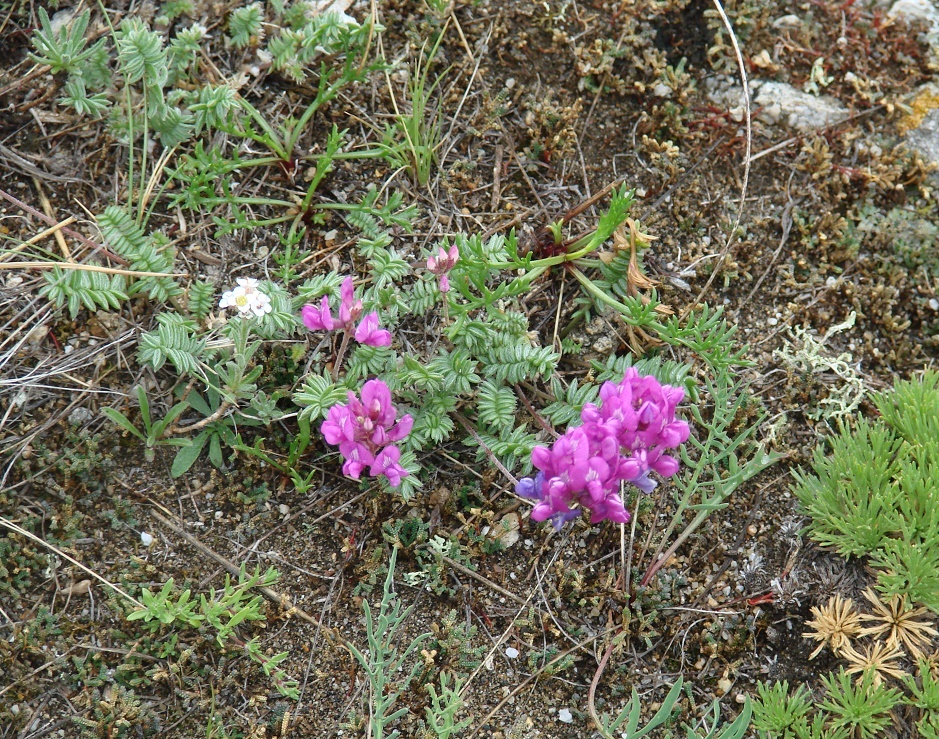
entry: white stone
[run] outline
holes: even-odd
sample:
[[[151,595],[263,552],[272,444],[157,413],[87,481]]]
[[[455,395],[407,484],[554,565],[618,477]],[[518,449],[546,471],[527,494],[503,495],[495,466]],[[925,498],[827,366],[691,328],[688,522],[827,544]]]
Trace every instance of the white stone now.
[[[939,302],[936,298],[932,298],[927,302],[930,308],[935,311],[939,311]]]
[[[663,98],[668,98],[672,96],[673,93],[672,88],[659,81],[653,88],[652,91],[653,95]]]
[[[773,22],[772,27],[777,30],[792,30],[800,28],[803,24],[802,20],[799,16],[792,14],[791,14],[780,17]]]
[[[516,659],[520,654],[518,650],[513,647],[510,647],[505,650],[505,655],[510,659]]]
[[[918,127],[907,133],[906,140],[924,159],[935,164],[939,165],[939,108],[929,112]],[[932,176],[935,180],[939,175],[934,171]]]
[[[69,414],[68,421],[71,426],[82,426],[90,422],[94,417],[93,412],[87,408],[83,407],[77,407]]]
[[[907,21],[923,21],[930,26],[926,34],[928,40],[939,40],[939,6],[932,0],[898,0],[888,12],[888,16],[901,18]]]
[[[564,723],[569,724],[573,723],[573,716],[570,710],[566,708],[563,708],[558,710],[558,720]]]
[[[144,546],[149,548],[153,543],[154,539],[152,535],[146,532],[140,532],[140,538],[141,542]]]
[[[798,90],[787,83],[773,82],[766,82],[760,88],[754,100],[755,106],[763,107],[766,114],[771,118],[779,118],[784,123],[797,131],[804,133],[823,128],[848,116],[849,111],[836,100],[827,96],[814,96]]]
[[[58,37],[62,30],[71,26],[74,19],[77,15],[76,8],[66,8],[55,13],[50,20],[50,25],[52,29],[54,36]]]

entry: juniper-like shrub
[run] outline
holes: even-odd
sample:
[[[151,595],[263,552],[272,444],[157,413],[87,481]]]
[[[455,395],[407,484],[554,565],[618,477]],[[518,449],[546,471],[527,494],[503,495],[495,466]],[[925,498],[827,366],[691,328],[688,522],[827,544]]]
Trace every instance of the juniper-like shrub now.
[[[807,530],[812,538],[846,556],[869,556],[878,576],[878,589],[886,595],[905,595],[939,613],[939,372],[927,371],[921,379],[897,382],[892,392],[874,394],[873,401],[882,416],[878,420],[858,420],[853,427],[845,426],[830,440],[830,450],[818,447],[812,463],[813,473],[796,473],[795,493],[812,520]]]

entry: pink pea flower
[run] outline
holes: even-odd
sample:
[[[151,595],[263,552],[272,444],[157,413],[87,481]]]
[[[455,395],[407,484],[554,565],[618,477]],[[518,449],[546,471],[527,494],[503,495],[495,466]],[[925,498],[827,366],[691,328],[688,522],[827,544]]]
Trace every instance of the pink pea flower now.
[[[539,446],[532,451],[532,463],[539,471],[534,478],[522,478],[515,489],[520,496],[536,501],[530,517],[536,521],[551,520],[557,530],[585,510],[590,510],[592,523],[608,520],[618,523],[627,523],[631,516],[625,509],[619,492],[620,482],[628,482],[649,494],[657,485],[650,472],[667,478],[678,472],[679,461],[662,450],[678,447],[688,439],[691,430],[686,422],[675,418],[675,411],[684,394],[683,389],[660,384],[653,376],[641,376],[631,367],[620,383],[605,383],[600,390],[600,405],[586,404],[581,413],[582,426],[571,428],[549,448]]]
[[[347,277],[343,282],[340,289],[341,302],[339,312],[339,326],[347,330],[351,329],[352,325],[362,313],[363,307],[361,300],[354,300],[354,289],[352,277]]]
[[[441,246],[438,251],[437,255],[428,257],[427,263],[427,267],[429,271],[438,276],[440,293],[444,293],[448,292],[450,288],[448,274],[459,260],[459,251],[457,245],[453,244],[448,250]]]
[[[301,317],[304,324],[310,331],[321,331],[319,330],[332,331],[335,327],[335,323],[331,314],[327,296],[323,296],[319,309],[312,305],[304,305],[301,310]]]
[[[409,474],[399,463],[401,451],[393,444],[406,438],[413,426],[413,418],[406,414],[396,422],[397,411],[392,404],[390,389],[383,381],[375,379],[364,383],[361,392],[361,400],[352,392],[348,392],[348,403],[331,407],[320,429],[327,443],[337,446],[345,459],[343,473],[357,480],[367,467],[371,477],[385,476],[392,488],[398,487],[402,478]]]
[[[301,307],[301,318],[305,326],[312,331],[322,331],[343,330],[350,334],[360,343],[375,347],[386,347],[391,345],[392,337],[390,332],[380,328],[378,313],[373,312],[364,317],[356,328],[355,324],[363,312],[363,301],[354,299],[354,286],[352,277],[346,277],[340,288],[340,303],[338,313],[338,319],[333,317],[330,309],[329,300],[326,296],[322,297],[319,307],[308,304]]]
[[[359,343],[375,347],[386,347],[391,345],[392,341],[392,337],[390,332],[379,327],[379,320],[377,312],[373,312],[365,316],[355,331],[354,337]]]

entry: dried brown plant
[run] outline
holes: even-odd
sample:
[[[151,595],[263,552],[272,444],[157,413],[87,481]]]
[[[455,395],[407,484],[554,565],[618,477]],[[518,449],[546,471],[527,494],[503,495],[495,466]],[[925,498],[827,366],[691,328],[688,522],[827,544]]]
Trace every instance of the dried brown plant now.
[[[924,647],[928,646],[933,638],[939,634],[929,621],[920,619],[929,612],[925,607],[914,608],[908,604],[906,596],[896,594],[885,604],[874,591],[869,588],[863,592],[874,613],[860,615],[862,621],[873,624],[862,629],[861,634],[885,639],[885,643],[888,648],[895,649],[902,645],[913,659],[918,661],[925,658]]]
[[[872,672],[874,688],[881,685],[887,677],[902,679],[909,674],[899,666],[898,662],[904,655],[897,645],[893,647],[881,641],[877,641],[870,645],[856,650],[849,644],[843,650],[843,656],[851,664],[845,673],[858,675],[855,683],[860,684],[868,672]]]
[[[854,602],[849,598],[844,598],[839,593],[829,599],[827,605],[812,607],[812,612],[814,619],[807,622],[807,626],[812,627],[813,631],[803,632],[803,637],[814,639],[820,643],[808,659],[814,659],[821,651],[827,645],[835,655],[840,655],[851,648],[851,639],[860,635],[862,630],[859,614],[855,611]]]

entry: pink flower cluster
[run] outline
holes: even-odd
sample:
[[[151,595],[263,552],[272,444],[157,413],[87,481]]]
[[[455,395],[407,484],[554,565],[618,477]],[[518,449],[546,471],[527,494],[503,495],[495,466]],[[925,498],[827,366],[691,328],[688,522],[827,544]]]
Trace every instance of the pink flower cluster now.
[[[354,325],[361,315],[363,308],[361,300],[355,300],[353,281],[351,277],[347,277],[343,282],[340,289],[340,303],[338,319],[334,319],[331,312],[328,298],[323,296],[319,307],[305,304],[301,310],[301,317],[306,327],[312,331],[340,329],[352,333]],[[391,345],[392,338],[390,332],[379,327],[378,312],[372,312],[364,317],[354,330],[353,337],[360,343],[375,347],[386,347]]]
[[[447,293],[450,289],[449,279],[448,274],[459,260],[459,250],[456,244],[450,246],[449,250],[441,246],[438,250],[438,254],[428,257],[427,262],[427,267],[430,272],[438,276],[439,284],[439,289],[441,293]]]
[[[326,419],[321,426],[321,432],[328,444],[337,445],[345,460],[342,472],[357,480],[365,468],[369,468],[369,474],[374,477],[384,475],[392,487],[398,487],[402,477],[407,476],[407,472],[399,463],[401,452],[393,443],[403,440],[410,432],[413,425],[413,418],[406,414],[395,423],[397,411],[392,404],[390,389],[383,381],[375,379],[365,383],[361,391],[361,401],[352,391],[348,392],[348,404],[338,404],[330,408]]]
[[[591,512],[591,524],[606,520],[624,524],[630,519],[619,493],[620,482],[627,481],[649,494],[658,484],[648,475],[653,471],[664,477],[674,475],[680,466],[678,460],[662,452],[677,447],[686,441],[690,432],[688,424],[675,418],[675,409],[684,396],[684,389],[661,384],[653,376],[640,376],[634,368],[628,368],[621,383],[606,382],[600,390],[600,405],[586,404],[581,413],[582,426],[571,428],[549,448],[540,446],[532,451],[532,462],[539,471],[534,478],[522,478],[515,489],[520,496],[537,501],[530,516],[536,521],[551,520],[557,531],[585,509]]]

